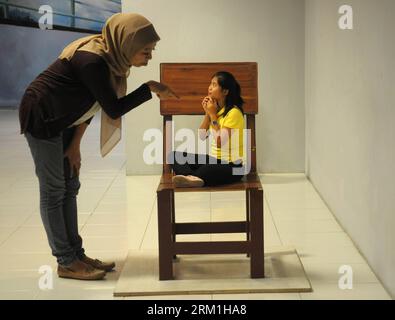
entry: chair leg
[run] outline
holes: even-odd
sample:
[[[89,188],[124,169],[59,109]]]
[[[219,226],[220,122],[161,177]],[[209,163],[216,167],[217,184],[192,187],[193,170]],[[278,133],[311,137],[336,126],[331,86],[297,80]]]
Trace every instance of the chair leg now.
[[[250,223],[250,193],[248,188],[246,191],[246,241],[250,242],[250,229],[249,231]],[[247,257],[250,257],[250,255],[251,254],[247,253]]]
[[[175,194],[173,191],[171,194],[171,201],[172,219],[172,239],[173,245],[176,241],[176,236],[175,229],[173,227],[176,222],[175,215]],[[175,260],[177,259],[177,255],[173,255],[173,260]]]
[[[251,257],[250,261],[251,267],[251,278],[264,278],[264,236],[263,232],[264,228],[263,223],[264,223],[263,216],[264,212],[263,201],[263,189],[250,189],[250,217]]]
[[[159,280],[169,280],[173,279],[173,269],[172,252],[173,242],[172,235],[173,237],[172,224],[172,198],[174,191],[170,189],[166,189],[158,191],[157,195],[158,207],[158,233],[159,255]]]

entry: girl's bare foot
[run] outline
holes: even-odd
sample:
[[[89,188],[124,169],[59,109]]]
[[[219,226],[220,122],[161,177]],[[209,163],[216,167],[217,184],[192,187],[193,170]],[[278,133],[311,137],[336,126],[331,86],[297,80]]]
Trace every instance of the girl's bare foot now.
[[[173,182],[176,187],[201,187],[204,185],[204,181],[200,178],[195,176],[190,175],[186,176],[182,175],[177,175],[172,178],[172,180]]]

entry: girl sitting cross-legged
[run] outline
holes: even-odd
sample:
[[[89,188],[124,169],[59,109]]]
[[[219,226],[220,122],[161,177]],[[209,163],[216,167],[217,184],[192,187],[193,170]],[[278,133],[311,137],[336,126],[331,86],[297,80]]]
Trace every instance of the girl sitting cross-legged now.
[[[222,71],[215,74],[208,89],[208,96],[203,99],[202,106],[205,112],[204,118],[200,126],[199,133],[200,139],[205,140],[211,133],[212,137],[211,151],[209,155],[201,154],[189,154],[185,152],[174,152],[170,154],[170,163],[175,175],[172,179],[176,187],[192,187],[213,186],[233,183],[239,181],[243,176],[234,168],[241,168],[243,165],[243,132],[244,126],[243,103],[240,86],[234,76],[228,72]]]

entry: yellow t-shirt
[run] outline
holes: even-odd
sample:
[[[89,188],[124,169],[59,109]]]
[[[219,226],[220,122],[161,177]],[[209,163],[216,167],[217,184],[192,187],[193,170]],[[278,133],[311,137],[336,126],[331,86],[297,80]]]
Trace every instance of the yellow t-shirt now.
[[[210,123],[210,132],[212,137],[211,150],[210,155],[219,159],[224,160],[228,162],[235,162],[238,160],[243,160],[243,140],[244,118],[243,114],[238,107],[233,107],[224,118],[223,115],[225,108],[222,108],[217,114],[218,119],[217,121],[221,129],[225,127],[231,129],[231,134],[230,132],[229,138],[225,145],[223,145],[219,149],[216,144],[216,140],[214,137],[214,131]]]

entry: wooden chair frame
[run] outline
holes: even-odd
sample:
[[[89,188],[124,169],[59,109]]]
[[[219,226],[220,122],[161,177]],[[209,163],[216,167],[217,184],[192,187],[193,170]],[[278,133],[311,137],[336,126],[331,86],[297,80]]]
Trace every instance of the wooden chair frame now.
[[[159,280],[173,280],[173,260],[177,255],[188,254],[235,254],[246,253],[250,258],[250,272],[251,278],[264,278],[264,222],[263,218],[264,204],[263,188],[256,170],[256,153],[255,116],[258,112],[257,63],[163,63],[161,67],[161,81],[169,85],[181,96],[180,100],[161,101],[161,114],[163,118],[163,173],[157,191],[158,217],[159,267]],[[240,182],[222,186],[195,188],[175,188],[172,182],[171,166],[166,161],[173,147],[171,139],[166,133],[171,132],[173,115],[195,115],[204,114],[201,105],[201,100],[206,94],[208,85],[213,74],[223,70],[231,72],[241,84],[243,97],[246,102],[244,109],[247,121],[246,128],[251,130],[251,171]],[[175,192],[197,192],[236,191],[246,191],[246,221],[220,222],[176,223],[175,214]],[[246,241],[177,242],[176,236],[183,234],[210,234],[213,233],[246,233]]]

